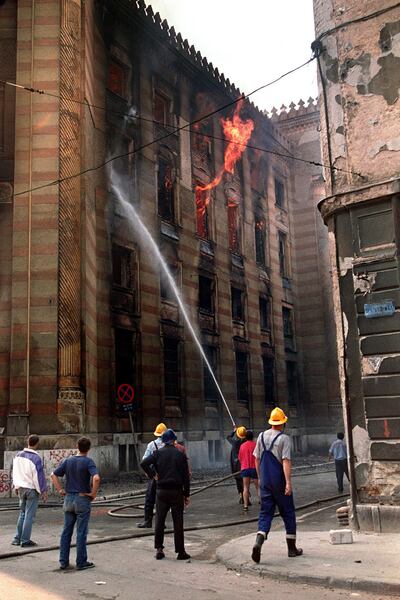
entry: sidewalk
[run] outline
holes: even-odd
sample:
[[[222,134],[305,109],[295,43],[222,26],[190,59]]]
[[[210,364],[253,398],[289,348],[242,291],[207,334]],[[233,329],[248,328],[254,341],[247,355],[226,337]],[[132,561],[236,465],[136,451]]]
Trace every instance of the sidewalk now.
[[[338,545],[329,544],[329,531],[302,531],[298,535],[298,545],[304,549],[304,556],[288,559],[284,531],[272,531],[262,549],[261,562],[257,565],[251,559],[251,552],[255,537],[255,533],[231,541],[219,547],[217,551],[217,559],[230,569],[257,574],[263,577],[327,587],[347,588],[356,591],[364,591],[400,595],[400,534],[353,534],[354,544]]]

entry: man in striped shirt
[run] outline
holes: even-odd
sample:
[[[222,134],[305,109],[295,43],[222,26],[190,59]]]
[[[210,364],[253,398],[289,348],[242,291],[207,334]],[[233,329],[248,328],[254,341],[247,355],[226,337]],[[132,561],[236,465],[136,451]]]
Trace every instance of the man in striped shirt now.
[[[19,503],[20,511],[15,536],[11,545],[21,545],[21,547],[27,547],[36,546],[37,544],[31,540],[31,532],[39,501],[40,494],[45,502],[47,499],[47,484],[44,472],[42,459],[36,450],[39,444],[39,437],[36,435],[30,435],[28,439],[28,447],[18,453],[13,461],[13,485],[19,498]]]

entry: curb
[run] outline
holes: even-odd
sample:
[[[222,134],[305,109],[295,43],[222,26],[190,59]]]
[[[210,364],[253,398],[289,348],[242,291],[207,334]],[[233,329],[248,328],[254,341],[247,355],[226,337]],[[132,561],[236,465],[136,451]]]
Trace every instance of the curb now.
[[[400,582],[396,583],[387,580],[365,579],[356,577],[350,578],[343,578],[335,576],[322,576],[307,574],[301,574],[288,571],[288,569],[282,566],[282,570],[268,570],[268,568],[244,563],[237,563],[231,556],[231,552],[228,548],[233,542],[229,542],[217,548],[216,553],[217,561],[224,565],[229,569],[241,573],[256,574],[261,577],[266,578],[293,583],[303,583],[316,586],[328,588],[333,588],[348,589],[352,591],[362,591],[382,594],[385,593],[391,595],[400,595]],[[229,550],[229,557],[227,554]]]

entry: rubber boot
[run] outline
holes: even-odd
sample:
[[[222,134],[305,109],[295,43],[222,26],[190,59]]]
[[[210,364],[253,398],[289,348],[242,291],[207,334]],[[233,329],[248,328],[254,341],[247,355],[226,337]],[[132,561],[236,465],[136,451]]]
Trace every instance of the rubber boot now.
[[[286,541],[287,541],[288,553],[288,557],[294,557],[299,556],[303,554],[303,550],[301,548],[297,548],[296,545],[296,541],[295,537],[294,539],[287,538]]]
[[[263,533],[257,533],[256,540],[252,550],[252,554],[251,556],[252,560],[256,563],[260,563],[261,552],[261,548],[266,538]]]
[[[145,513],[144,517],[144,521],[142,523],[138,523],[137,526],[139,528],[150,528],[152,527],[152,523],[153,515],[151,514]]]

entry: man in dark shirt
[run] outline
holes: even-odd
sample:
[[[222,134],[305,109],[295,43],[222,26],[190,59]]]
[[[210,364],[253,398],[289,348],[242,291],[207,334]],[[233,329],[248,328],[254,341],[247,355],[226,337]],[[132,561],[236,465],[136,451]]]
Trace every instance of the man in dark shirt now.
[[[183,511],[189,503],[190,487],[190,480],[187,456],[174,446],[177,436],[173,430],[167,429],[162,436],[163,448],[156,450],[153,454],[142,461],[141,466],[149,477],[154,477],[154,469],[156,473],[155,478],[157,482],[155,538],[156,559],[163,559],[165,555],[163,549],[165,520],[169,510],[171,510],[174,527],[174,534],[175,550],[178,560],[186,560],[191,557],[186,553],[184,545]]]
[[[77,524],[77,533],[76,540],[77,552],[76,563],[78,571],[94,567],[94,563],[88,561],[86,545],[92,500],[96,497],[100,483],[100,479],[97,468],[93,460],[87,456],[91,446],[90,439],[82,437],[78,441],[78,454],[67,458],[57,467],[51,475],[52,481],[60,495],[64,496],[64,526],[60,542],[60,569],[68,569],[71,540],[75,524]],[[63,489],[58,478],[65,476],[65,489]]]

